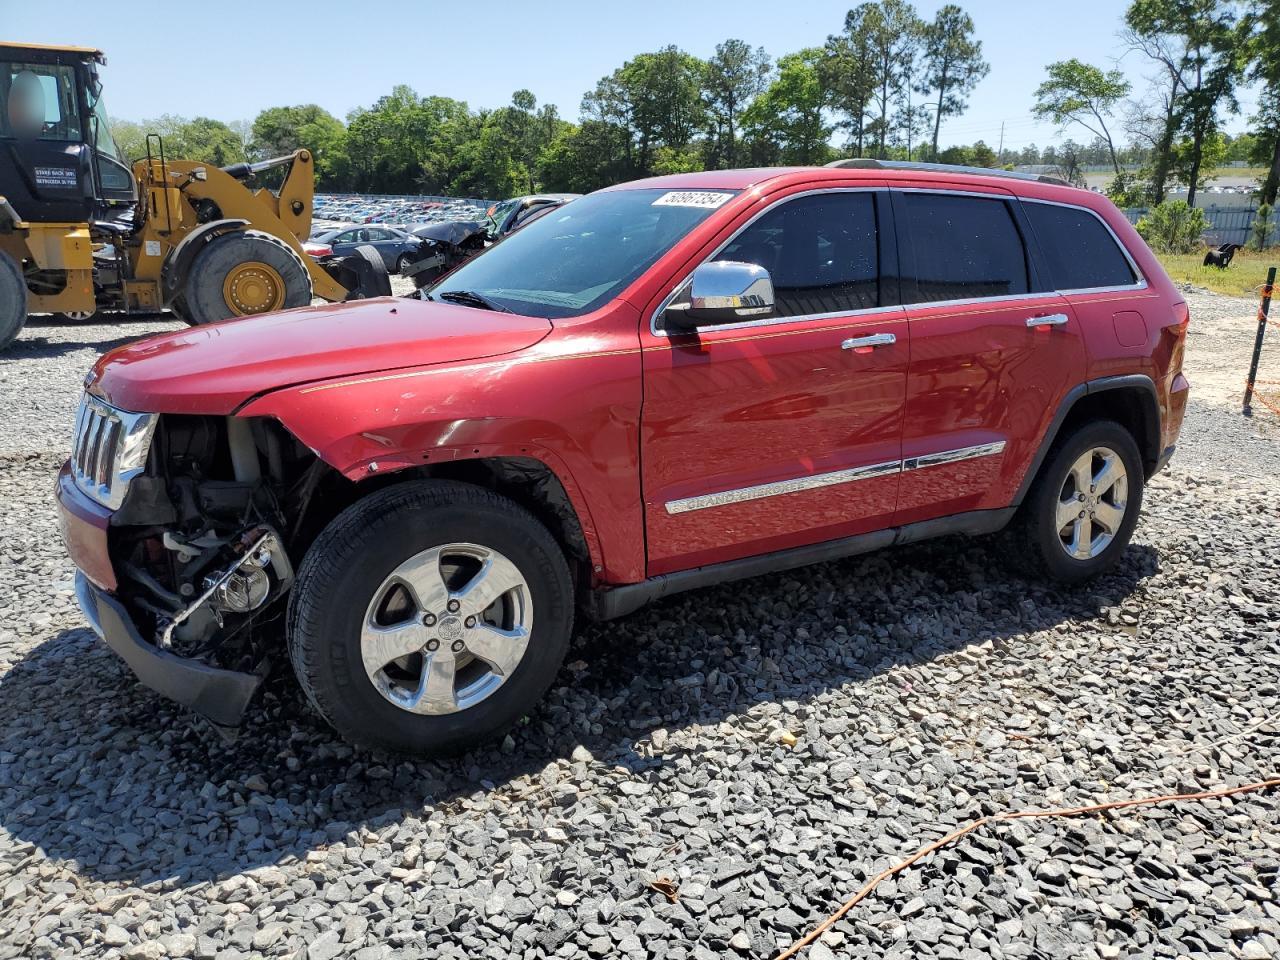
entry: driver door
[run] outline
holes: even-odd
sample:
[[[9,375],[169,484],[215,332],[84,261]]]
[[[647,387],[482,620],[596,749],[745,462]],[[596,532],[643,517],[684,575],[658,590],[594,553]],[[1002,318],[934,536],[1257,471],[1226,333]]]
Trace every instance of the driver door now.
[[[769,270],[777,299],[773,316],[700,328],[696,336],[666,332],[660,310],[642,337],[645,343],[641,449],[649,576],[873,531],[889,525],[897,503],[909,343],[908,325],[896,291],[897,261],[887,194],[874,188],[794,194],[783,198],[739,229],[711,258],[755,263]]]

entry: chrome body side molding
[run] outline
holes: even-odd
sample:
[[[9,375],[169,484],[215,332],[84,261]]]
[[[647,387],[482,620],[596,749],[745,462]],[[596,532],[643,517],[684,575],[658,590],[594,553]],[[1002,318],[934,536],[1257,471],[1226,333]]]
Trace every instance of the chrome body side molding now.
[[[910,458],[904,461],[891,461],[841,470],[809,475],[785,480],[670,501],[665,504],[666,513],[673,515],[736,503],[771,497],[891,475],[908,471],[1000,454],[1005,449],[1005,441],[996,441]]]
[[[729,490],[667,502],[665,506],[668,514],[677,514],[735,503],[770,497],[895,474],[901,470],[901,460],[882,463],[795,478],[787,480]]]

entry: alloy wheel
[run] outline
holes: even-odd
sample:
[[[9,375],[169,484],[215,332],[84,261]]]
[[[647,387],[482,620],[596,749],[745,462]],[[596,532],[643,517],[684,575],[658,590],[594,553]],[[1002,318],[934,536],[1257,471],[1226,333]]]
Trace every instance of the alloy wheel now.
[[[394,705],[414,714],[441,715],[467,710],[490,696],[511,676],[525,655],[532,628],[533,615],[529,585],[514,563],[494,549],[472,543],[451,543],[421,552],[402,563],[383,580],[367,608],[361,635],[361,653],[365,670],[378,692]]]
[[[1128,474],[1121,458],[1112,448],[1095,447],[1083,453],[1072,465],[1061,487],[1056,510],[1056,525],[1060,544],[1069,557],[1080,561],[1090,560],[1105,551],[1118,534],[1128,509]]]

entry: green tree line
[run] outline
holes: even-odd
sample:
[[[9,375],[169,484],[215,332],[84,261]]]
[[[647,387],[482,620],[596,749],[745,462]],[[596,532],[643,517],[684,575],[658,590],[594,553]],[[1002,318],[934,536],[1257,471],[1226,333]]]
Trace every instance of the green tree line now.
[[[1280,0],[1133,0],[1125,11],[1122,41],[1128,49],[1144,58],[1151,68],[1149,87],[1135,95],[1123,72],[1072,59],[1050,64],[1036,94],[1035,114],[1066,128],[1083,128],[1105,145],[1116,176],[1108,192],[1122,205],[1161,204],[1174,184],[1187,186],[1187,204],[1192,207],[1209,174],[1227,160],[1245,160],[1268,169],[1260,191],[1261,203],[1274,204],[1280,181]],[[1221,129],[1224,118],[1239,113],[1238,90],[1251,83],[1261,88],[1258,112],[1250,118],[1252,131],[1232,141]],[[1123,170],[1113,131],[1120,126],[1147,157],[1137,172]]]
[[[849,9],[841,28],[817,45],[773,59],[764,49],[728,38],[705,60],[673,46],[631,57],[584,95],[575,123],[522,88],[506,106],[490,111],[402,86],[341,120],[313,104],[264,109],[251,123],[165,116],[142,124],[115,121],[113,129],[127,156],[141,156],[145,132],[162,133],[168,154],[221,164],[280,155],[304,146],[314,151],[320,190],[380,193],[425,193],[498,197],[538,190],[586,192],[619,181],[659,174],[750,165],[823,163],[840,156],[913,159],[986,166],[1044,162],[1077,179],[1083,166],[1104,163],[1114,169],[1113,196],[1128,203],[1159,203],[1174,183],[1190,184],[1192,196],[1213,168],[1230,159],[1245,159],[1270,168],[1263,195],[1273,202],[1280,173],[1280,0],[1132,0],[1124,15],[1123,44],[1151,61],[1152,86],[1136,95],[1122,72],[1075,59],[1050,64],[1036,95],[1035,113],[1068,131],[1088,133],[1083,144],[1071,139],[1051,147],[999,152],[986,143],[943,147],[946,121],[964,114],[972,90],[989,71],[973,20],[958,4],[946,4],[927,20],[906,0],[874,0]],[[1232,140],[1220,129],[1224,118],[1239,110],[1236,93],[1242,84],[1257,84],[1263,92],[1250,134]]]

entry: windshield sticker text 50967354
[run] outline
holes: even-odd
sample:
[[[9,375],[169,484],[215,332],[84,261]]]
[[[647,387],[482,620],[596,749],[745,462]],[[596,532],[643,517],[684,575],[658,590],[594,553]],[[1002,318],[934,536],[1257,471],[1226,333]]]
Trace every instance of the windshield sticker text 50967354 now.
[[[733,194],[720,192],[696,191],[675,191],[665,193],[654,201],[652,205],[657,206],[671,206],[716,209],[732,198]]]

